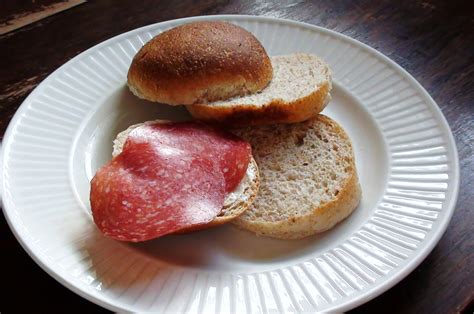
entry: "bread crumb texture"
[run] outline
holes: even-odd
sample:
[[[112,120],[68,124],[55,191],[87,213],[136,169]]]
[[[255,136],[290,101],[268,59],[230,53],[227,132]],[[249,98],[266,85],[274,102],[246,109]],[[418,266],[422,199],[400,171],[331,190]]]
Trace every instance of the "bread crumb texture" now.
[[[242,97],[237,97],[224,101],[213,102],[211,105],[216,106],[231,106],[237,103],[240,105],[247,105],[262,106],[276,99],[288,103],[296,99],[305,97],[313,93],[315,89],[327,82],[330,75],[329,67],[320,59],[314,55],[298,53],[289,55],[270,57],[273,68],[273,78],[268,86],[260,92]]]
[[[351,143],[343,129],[334,121],[323,115],[318,115],[314,118],[301,123],[260,126],[237,129],[235,133],[251,143],[254,157],[258,165],[260,174],[260,187],[259,194],[250,208],[239,217],[236,224],[259,234],[283,238],[299,238],[329,229],[352,212],[360,200],[360,191]]]
[[[281,123],[291,123],[303,121],[313,117],[323,110],[331,98],[332,81],[331,72],[327,64],[315,55],[300,53],[287,55],[271,57],[273,69],[273,77],[269,85],[259,92],[240,97],[236,97],[226,100],[187,106],[188,111],[197,119],[214,122],[239,126]]]

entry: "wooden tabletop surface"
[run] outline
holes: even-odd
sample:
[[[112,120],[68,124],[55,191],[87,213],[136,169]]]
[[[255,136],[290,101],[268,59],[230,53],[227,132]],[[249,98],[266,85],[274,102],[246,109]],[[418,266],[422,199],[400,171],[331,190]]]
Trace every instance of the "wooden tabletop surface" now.
[[[99,1],[24,1],[7,0],[0,2],[0,133],[1,137],[12,116],[25,98],[40,82],[61,65],[83,51],[113,36],[145,25],[183,17],[214,14],[244,14],[277,17],[301,21],[335,30],[367,44],[381,52],[402,66],[424,86],[441,108],[449,123],[457,143],[461,168],[461,187],[455,213],[447,231],[433,251],[419,267],[393,288],[371,301],[355,309],[354,313],[378,312],[391,313],[449,313],[458,312],[473,313],[474,283],[474,199],[473,195],[474,183],[474,6],[472,1],[413,1],[344,1],[252,1],[248,0],[198,1],[132,1],[103,0]],[[4,217],[0,215],[0,248],[2,252],[2,294],[0,298],[0,311],[25,311],[33,306],[36,312],[68,312],[72,309],[79,312],[100,312],[105,310],[77,296],[41,270],[19,245],[8,227]]]

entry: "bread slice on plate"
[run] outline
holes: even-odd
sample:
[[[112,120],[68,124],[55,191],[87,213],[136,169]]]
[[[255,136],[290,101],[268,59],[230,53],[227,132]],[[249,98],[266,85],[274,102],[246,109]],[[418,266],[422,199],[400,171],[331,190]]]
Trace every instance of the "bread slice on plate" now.
[[[182,233],[199,230],[223,224],[228,222],[236,218],[246,211],[257,195],[259,188],[259,173],[257,165],[254,159],[251,158],[246,174],[235,190],[227,195],[224,202],[224,206],[218,217],[209,223],[205,225],[182,230],[178,233]],[[114,142],[112,156],[114,157],[121,153],[123,147],[130,132],[135,128],[145,123],[166,123],[169,121],[161,120],[155,120],[133,125],[118,134]]]
[[[332,88],[331,72],[327,64],[315,55],[299,53],[287,55],[271,57],[273,69],[273,77],[269,85],[258,93],[233,98],[223,101],[189,105],[187,109],[195,118],[206,121],[240,126],[279,123],[292,123],[307,120],[322,111],[330,100],[330,92]]]
[[[361,194],[351,142],[344,130],[334,121],[325,115],[319,115],[307,121],[294,124],[286,124],[241,128],[233,132],[252,144],[253,155],[258,164],[260,176],[260,188],[258,196],[248,210],[233,222],[238,226],[260,235],[284,239],[298,239],[328,230],[345,218],[356,208],[361,198]]]

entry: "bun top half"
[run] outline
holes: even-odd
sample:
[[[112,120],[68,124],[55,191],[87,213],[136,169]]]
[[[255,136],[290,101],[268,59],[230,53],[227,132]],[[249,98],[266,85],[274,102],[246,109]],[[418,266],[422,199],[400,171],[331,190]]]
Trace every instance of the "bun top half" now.
[[[272,67],[271,62],[265,50],[261,44],[251,33],[240,27],[230,23],[215,21],[195,22],[175,27],[156,36],[142,47],[133,60],[128,73],[128,84],[132,92],[139,97],[152,101],[173,105],[205,103],[258,92],[267,86],[272,78]]]

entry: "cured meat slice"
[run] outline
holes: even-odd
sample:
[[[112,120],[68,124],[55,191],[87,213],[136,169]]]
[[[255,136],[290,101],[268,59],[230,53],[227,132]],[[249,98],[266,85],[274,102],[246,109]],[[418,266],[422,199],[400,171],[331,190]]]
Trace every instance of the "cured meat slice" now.
[[[205,157],[218,162],[226,180],[226,191],[230,192],[234,190],[245,175],[250,160],[251,152],[251,147],[249,143],[228,132],[197,122],[162,123],[154,122],[142,125],[132,130],[128,137],[135,142],[146,142],[155,143],[155,145],[168,145],[175,148],[182,149],[190,153]]]
[[[208,223],[217,217],[223,206],[226,194],[237,186],[244,176],[250,159],[251,149],[249,144],[230,134],[202,124],[193,122],[184,123],[149,123],[136,128],[128,136],[121,153],[97,172],[91,183],[90,202],[95,223],[104,234],[115,239],[134,242],[143,241]]]
[[[148,240],[186,228],[207,223],[213,220],[221,211],[226,193],[223,175],[217,164],[208,159],[188,154],[178,149],[174,149],[168,146],[159,147],[146,143],[134,143],[130,142],[124,149],[122,153],[97,172],[91,183],[91,206],[95,223],[104,234],[118,240],[135,242]]]

